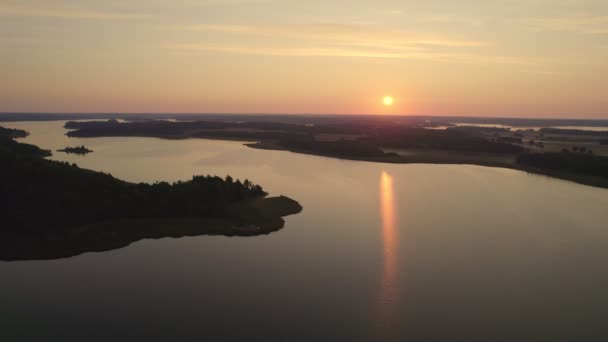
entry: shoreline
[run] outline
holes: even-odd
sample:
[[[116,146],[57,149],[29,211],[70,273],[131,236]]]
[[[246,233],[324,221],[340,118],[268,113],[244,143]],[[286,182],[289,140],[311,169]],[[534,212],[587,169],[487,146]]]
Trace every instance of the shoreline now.
[[[472,165],[486,167],[493,167],[509,169],[552,178],[573,182],[578,184],[590,186],[599,188],[608,189],[608,180],[598,177],[581,175],[572,173],[541,169],[520,165],[515,162],[516,156],[508,155],[512,160],[511,162],[482,159],[485,157],[498,157],[494,154],[489,154],[458,152],[452,154],[448,157],[440,155],[451,151],[434,151],[414,150],[424,155],[408,156],[403,155],[384,157],[355,157],[325,154],[303,150],[288,148],[265,142],[259,142],[257,143],[246,143],[245,146],[256,149],[286,151],[294,153],[312,155],[330,158],[354,161],[364,161],[376,163],[401,164],[424,164],[447,165]],[[463,157],[459,161],[459,157]]]
[[[600,177],[584,175],[568,172],[542,169],[521,165],[516,162],[517,154],[486,153],[443,150],[410,149],[416,153],[410,156],[393,154],[385,156],[357,156],[339,155],[290,147],[281,146],[271,139],[267,140],[234,136],[227,135],[223,136],[199,134],[192,136],[182,134],[176,135],[155,135],[137,134],[123,135],[119,134],[87,135],[78,135],[77,130],[66,133],[70,137],[84,138],[103,137],[148,137],[171,140],[192,139],[199,139],[218,140],[240,142],[247,147],[257,149],[281,151],[338,159],[356,161],[364,161],[378,163],[403,164],[414,164],[473,165],[489,167],[500,167],[573,182],[579,184],[601,188],[608,189],[608,180]]]
[[[22,235],[12,232],[0,233],[0,262],[62,259],[92,252],[102,252],[120,249],[142,240],[156,240],[166,238],[175,238],[203,236],[250,237],[270,234],[283,228],[285,223],[284,217],[300,213],[303,208],[298,202],[284,196],[258,198],[237,203],[228,208],[229,217],[170,217],[124,218],[88,224],[73,228],[65,232],[36,236]]]

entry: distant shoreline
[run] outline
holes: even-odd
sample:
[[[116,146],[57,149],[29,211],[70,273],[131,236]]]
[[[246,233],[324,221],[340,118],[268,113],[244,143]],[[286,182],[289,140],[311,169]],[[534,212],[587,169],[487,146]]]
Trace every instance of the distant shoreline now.
[[[598,177],[581,175],[572,173],[555,171],[523,166],[516,163],[515,156],[509,156],[502,162],[494,159],[496,156],[491,154],[471,153],[447,153],[444,151],[424,151],[422,155],[412,157],[406,156],[372,157],[368,158],[362,157],[353,157],[318,153],[299,149],[290,149],[268,143],[259,142],[257,143],[246,143],[245,146],[257,149],[286,151],[294,153],[312,155],[345,160],[395,164],[426,164],[449,165],[471,165],[487,167],[493,167],[509,169],[565,180],[580,184],[596,187],[608,189],[608,180]]]
[[[314,125],[274,122],[232,122],[210,121],[177,122],[169,121],[142,121],[122,123],[115,120],[102,121],[69,121],[64,126],[72,130],[65,134],[71,137],[154,137],[168,139],[202,138],[206,139],[243,141],[246,146],[257,149],[278,150],[347,160],[403,164],[419,163],[438,164],[463,164],[507,168],[551,177],[602,188],[608,188],[608,157],[601,156],[608,152],[599,142],[607,136],[608,132],[591,132],[576,130],[542,129],[538,131],[511,131],[505,128],[462,126],[452,127],[445,130],[430,130],[391,121],[360,121]]]
[[[251,142],[251,139],[245,139],[237,137],[200,136],[192,137],[150,136],[140,135],[142,136],[125,136],[128,137],[149,137],[168,140],[197,139],[243,142],[243,145],[255,149],[281,151],[338,159],[354,161],[362,161],[378,163],[399,164],[426,164],[449,165],[473,165],[487,167],[494,167],[510,169],[559,179],[573,182],[579,184],[595,187],[608,189],[608,179],[565,172],[528,167],[515,163],[516,156],[512,155],[502,156],[494,154],[472,153],[448,151],[424,151],[419,155],[413,157],[409,156],[401,156],[357,157],[315,152],[302,149],[288,148],[269,142],[257,141],[259,142]],[[113,137],[126,137],[118,135],[109,135]],[[504,158],[506,160],[497,160]]]
[[[301,123],[323,121],[333,121],[340,122],[354,120],[392,120],[399,119],[423,122],[427,120],[431,122],[509,125],[517,127],[536,126],[550,127],[554,125],[565,126],[571,126],[608,127],[608,119],[590,118],[547,118],[535,117],[531,118],[517,117],[452,116],[430,115],[391,115],[369,114],[317,114],[297,113],[293,114],[285,113],[113,113],[66,113],[54,112],[50,113],[38,112],[0,112],[0,122],[47,121],[97,120],[119,119],[128,121],[151,120],[172,120],[189,121],[196,120],[225,121],[229,120],[238,121],[269,121],[270,119],[274,122],[296,122]]]
[[[260,122],[204,121],[183,122],[146,120],[133,122],[120,122],[116,120],[100,121],[71,121],[64,124],[70,131],[65,134],[71,137],[154,137],[164,139],[186,139],[195,138],[244,142],[249,148],[284,151],[347,160],[399,164],[425,163],[430,164],[459,164],[506,168],[570,181],[595,187],[608,188],[607,147],[601,145],[600,140],[608,136],[608,132],[552,129],[544,128],[538,131],[511,131],[503,128],[464,126],[451,127],[445,130],[429,130],[389,121],[385,118],[368,118],[376,121],[356,121],[314,125],[264,121]],[[520,159],[526,153],[528,157]],[[579,149],[585,149],[583,154]]]

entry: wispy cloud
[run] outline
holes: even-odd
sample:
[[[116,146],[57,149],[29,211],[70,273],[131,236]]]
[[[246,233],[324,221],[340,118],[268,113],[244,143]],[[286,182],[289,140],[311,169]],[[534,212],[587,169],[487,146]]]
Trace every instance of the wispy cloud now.
[[[81,19],[114,20],[137,19],[145,17],[147,16],[139,13],[119,12],[112,12],[78,8],[46,8],[20,5],[0,4],[0,17],[49,17],[58,18]]]
[[[479,16],[475,17],[471,16],[453,15],[441,15],[437,14],[435,15],[425,14],[427,15],[420,15],[421,20],[428,22],[446,24],[451,24],[473,26],[482,26],[487,19]]]
[[[408,46],[412,48],[419,46],[472,47],[478,47],[488,45],[484,42],[472,40],[461,40],[406,31],[377,28],[365,26],[330,24],[315,24],[317,25],[284,26],[257,26],[235,25],[204,25],[174,26],[170,29],[185,31],[205,31],[257,36],[291,38],[322,42],[331,42],[342,45],[390,47],[398,46],[403,47]]]
[[[401,53],[373,51],[372,50],[343,48],[315,47],[302,48],[298,47],[262,47],[242,46],[222,44],[206,44],[172,44],[165,46],[168,49],[187,52],[202,52],[206,51],[215,52],[223,52],[240,54],[259,55],[277,56],[308,57],[355,57],[378,58],[403,58],[407,55]]]
[[[224,34],[240,36],[241,40],[229,39],[232,43],[199,42],[195,43],[169,44],[163,47],[181,53],[192,53],[215,52],[254,55],[305,57],[343,57],[422,60],[455,63],[503,64],[533,65],[534,61],[522,57],[500,56],[485,54],[482,48],[489,45],[482,41],[456,39],[444,36],[364,26],[325,24],[316,25],[288,26],[209,25],[173,26],[171,30],[183,31],[206,32],[205,37],[209,38],[211,34]]]
[[[405,13],[403,10],[395,9],[386,9],[384,10],[379,10],[378,12],[379,14],[388,15],[401,15]]]
[[[425,22],[445,24],[454,24],[470,26],[481,26],[488,18],[481,16],[470,16],[450,14],[443,14],[411,11],[407,11],[396,9],[389,9],[385,10],[380,10],[376,11],[379,15],[401,17],[403,20],[419,22]]]
[[[524,58],[504,56],[486,55],[458,52],[443,52],[422,50],[420,51],[411,51],[396,49],[389,51],[362,48],[360,49],[344,47],[325,47],[321,46],[315,47],[270,47],[250,46],[223,44],[191,43],[193,44],[168,44],[163,48],[185,54],[191,54],[215,52],[251,55],[278,56],[295,57],[341,57],[364,58],[399,59],[420,60],[451,63],[474,64],[484,65],[491,64],[532,65],[537,63],[532,60]]]
[[[526,18],[519,21],[525,25],[535,31],[552,31],[571,32],[583,34],[608,34],[608,16],[572,16],[570,17],[548,18]]]

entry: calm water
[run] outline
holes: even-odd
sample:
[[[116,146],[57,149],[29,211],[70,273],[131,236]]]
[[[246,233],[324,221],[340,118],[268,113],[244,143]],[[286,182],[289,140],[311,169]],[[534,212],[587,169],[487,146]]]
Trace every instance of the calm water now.
[[[212,174],[252,179],[274,195],[283,194],[298,200],[305,208],[301,214],[288,217],[285,229],[270,235],[250,238],[202,237],[140,241],[124,249],[52,261],[0,262],[0,341],[33,339],[37,336],[50,336],[58,340],[145,340],[350,341],[608,341],[608,266],[608,191],[511,170],[459,165],[395,165],[347,161],[283,152],[248,149],[240,143],[197,139],[174,141],[146,138],[118,138],[68,139],[60,122],[2,124],[31,131],[26,141],[51,150],[83,144],[96,152],[83,157],[55,152],[53,158],[77,163],[82,167],[104,171],[129,181],[184,180],[195,174]]]

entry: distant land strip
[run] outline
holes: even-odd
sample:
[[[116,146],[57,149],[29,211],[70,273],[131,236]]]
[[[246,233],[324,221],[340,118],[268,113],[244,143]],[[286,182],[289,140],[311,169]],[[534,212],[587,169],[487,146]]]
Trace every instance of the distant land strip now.
[[[550,128],[535,130],[512,130],[505,128],[466,126],[452,126],[445,129],[428,129],[401,123],[382,120],[319,124],[302,124],[248,121],[240,122],[196,121],[191,122],[156,120],[142,120],[131,122],[120,122],[116,120],[102,121],[73,121],[66,123],[65,127],[71,130],[66,134],[71,137],[153,137],[169,139],[199,138],[246,141],[249,147],[261,149],[284,150],[299,153],[351,160],[392,163],[467,164],[514,169],[572,181],[598,187],[608,188],[608,144],[604,143],[608,137],[608,131],[563,130]]]

